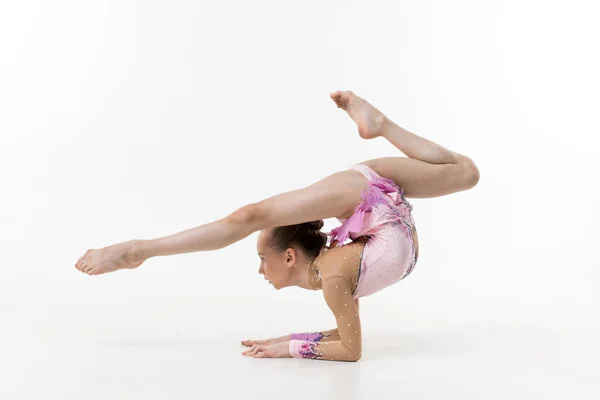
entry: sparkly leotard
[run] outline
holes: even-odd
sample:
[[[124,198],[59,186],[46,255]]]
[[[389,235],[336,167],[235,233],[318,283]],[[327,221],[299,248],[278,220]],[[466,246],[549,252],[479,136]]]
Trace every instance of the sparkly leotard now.
[[[361,164],[351,167],[363,174],[369,180],[369,185],[363,192],[361,196],[362,202],[356,207],[353,215],[347,219],[338,219],[343,225],[326,234],[331,237],[331,242],[336,240],[341,247],[347,238],[354,240],[360,237],[367,236],[366,242],[360,267],[358,285],[353,297],[358,298],[370,295],[401,280],[411,273],[415,266],[418,258],[418,238],[412,213],[412,205],[405,199],[403,190],[392,180],[382,177],[369,167]]]
[[[337,240],[337,246],[341,247],[348,238],[356,242],[359,238],[366,241],[358,265],[358,281],[353,293],[348,277],[338,271],[322,279],[323,290],[325,299],[336,318],[338,328],[329,331],[296,333],[290,334],[289,350],[292,357],[346,361],[359,359],[361,354],[361,340],[360,321],[354,300],[377,292],[401,280],[411,273],[415,266],[418,256],[418,239],[412,214],[412,206],[404,197],[404,191],[392,180],[382,177],[366,165],[359,164],[350,168],[358,171],[368,179],[368,186],[361,195],[362,202],[356,207],[352,216],[347,219],[338,219],[343,225],[325,234],[331,237],[331,243]]]

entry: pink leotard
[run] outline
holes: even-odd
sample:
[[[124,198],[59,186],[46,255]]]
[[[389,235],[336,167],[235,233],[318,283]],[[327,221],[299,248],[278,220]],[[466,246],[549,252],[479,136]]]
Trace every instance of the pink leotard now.
[[[413,240],[413,236],[416,232],[414,220],[412,216],[412,205],[405,199],[403,190],[392,180],[382,177],[366,165],[358,164],[350,168],[360,172],[368,179],[369,185],[363,192],[361,196],[362,202],[356,207],[353,215],[347,219],[338,219],[343,225],[325,234],[331,237],[331,243],[336,239],[341,247],[347,238],[354,240],[361,236],[368,236],[364,249],[360,267],[358,284],[353,296],[354,299],[370,295],[401,280],[411,273],[417,261],[416,250]]]

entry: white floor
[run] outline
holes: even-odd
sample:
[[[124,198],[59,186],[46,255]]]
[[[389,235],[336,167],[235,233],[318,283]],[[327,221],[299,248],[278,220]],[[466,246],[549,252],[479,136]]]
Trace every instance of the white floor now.
[[[219,298],[207,297],[119,301],[85,299],[22,305],[1,311],[10,323],[3,326],[0,399],[257,399],[283,398],[300,399],[520,399],[600,399],[600,330],[591,324],[597,319],[591,306],[556,303],[509,304],[492,300],[472,302],[458,299],[436,300],[426,304],[407,304],[399,310],[381,309],[383,298],[364,299],[361,310],[364,335],[363,358],[355,363],[291,359],[255,359],[241,355],[240,339],[281,335],[281,327],[296,327],[297,321],[311,319],[305,304],[290,302],[276,314],[272,298],[230,299],[221,307]],[[313,320],[326,324],[329,316],[318,311]],[[312,297],[308,300],[312,308],[319,299]]]

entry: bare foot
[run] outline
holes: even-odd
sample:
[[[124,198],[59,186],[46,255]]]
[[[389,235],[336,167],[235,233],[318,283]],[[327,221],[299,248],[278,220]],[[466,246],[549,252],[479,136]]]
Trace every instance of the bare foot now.
[[[99,249],[90,249],[79,259],[75,266],[79,270],[90,275],[96,275],[115,271],[121,269],[135,269],[146,260],[140,258],[136,251],[136,246],[139,240],[132,240]]]
[[[355,94],[351,91],[337,91],[329,95],[337,105],[337,107],[345,110],[355,122],[357,125],[360,136],[365,139],[371,139],[382,135],[383,131],[383,126],[386,119],[386,116],[368,102]]]

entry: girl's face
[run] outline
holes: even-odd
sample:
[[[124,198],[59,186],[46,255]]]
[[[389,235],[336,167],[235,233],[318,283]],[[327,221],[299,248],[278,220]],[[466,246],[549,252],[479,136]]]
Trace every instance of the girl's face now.
[[[295,259],[295,250],[289,249],[280,253],[276,253],[269,245],[270,233],[266,229],[260,232],[257,241],[257,250],[260,261],[259,274],[263,275],[276,289],[280,289],[284,287],[290,286],[292,270]]]

